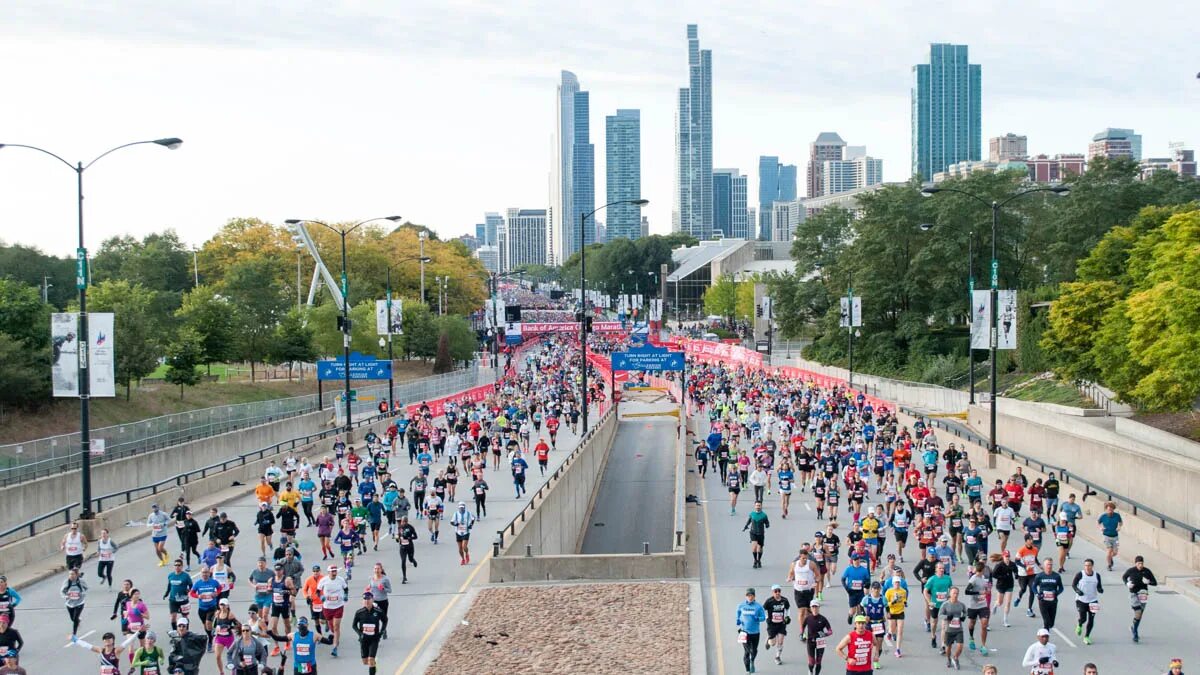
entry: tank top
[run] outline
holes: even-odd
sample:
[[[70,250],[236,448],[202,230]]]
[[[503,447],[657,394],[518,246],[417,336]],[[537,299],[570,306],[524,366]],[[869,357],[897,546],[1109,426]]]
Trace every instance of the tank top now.
[[[97,540],[98,554],[98,559],[102,562],[113,561],[116,548],[113,541],[110,539],[108,540]]]
[[[75,535],[68,534],[65,541],[64,549],[67,556],[75,556],[83,554],[82,536],[78,533],[74,534]]]
[[[847,646],[848,657],[847,666],[847,672],[871,672],[873,665],[870,659],[873,637],[870,632],[859,634],[858,631],[852,631],[849,636],[850,640]]]
[[[115,650],[111,652],[101,652],[99,657],[100,663],[99,671],[100,675],[120,675],[120,660]]]
[[[286,584],[286,577],[283,581],[273,579],[271,582],[271,600],[273,605],[280,607],[286,605],[289,594]]]
[[[794,581],[794,589],[797,591],[808,591],[815,590],[815,575],[808,563],[802,563],[798,560],[793,563]]]

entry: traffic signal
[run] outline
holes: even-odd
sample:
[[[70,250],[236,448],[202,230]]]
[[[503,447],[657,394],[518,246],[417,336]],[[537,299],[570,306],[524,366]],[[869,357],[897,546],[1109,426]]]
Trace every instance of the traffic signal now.
[[[757,305],[759,306],[756,306],[756,317],[760,317],[759,318],[763,317],[763,308],[761,305]]]
[[[350,318],[338,315],[337,318],[337,327],[338,331],[348,334],[351,333],[352,321]]]

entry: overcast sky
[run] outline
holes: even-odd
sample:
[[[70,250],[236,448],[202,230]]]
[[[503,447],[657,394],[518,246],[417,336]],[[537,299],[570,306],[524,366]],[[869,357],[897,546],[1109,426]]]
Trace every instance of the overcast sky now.
[[[884,160],[885,181],[904,180],[910,175],[910,67],[926,57],[929,42],[967,43],[973,63],[983,64],[983,141],[1007,132],[1028,135],[1030,153],[1084,152],[1091,135],[1107,126],[1132,127],[1144,135],[1144,154],[1163,155],[1172,140],[1200,145],[1200,4],[1186,2],[1086,3],[1002,2],[624,2],[349,1],[161,0],[6,0],[0,4],[0,56],[5,73],[0,109],[0,142],[38,145],[76,162],[128,141],[178,135],[186,143],[177,153],[150,146],[127,149],[106,158],[86,173],[88,246],[119,233],[138,235],[172,226],[191,244],[201,243],[230,217],[349,219],[398,214],[452,237],[472,230],[485,211],[546,207],[558,71],[572,70],[591,94],[592,141],[596,148],[597,204],[604,198],[604,116],[624,107],[642,110],[642,190],[653,233],[670,230],[676,90],[687,83],[685,24],[698,23],[702,48],[713,49],[714,167],[737,167],[750,176],[751,202],[757,190],[757,156],[767,153],[803,167],[809,142],[821,131],[832,130]],[[28,150],[0,149],[0,241],[33,244],[60,255],[75,249],[74,176],[62,165]]]

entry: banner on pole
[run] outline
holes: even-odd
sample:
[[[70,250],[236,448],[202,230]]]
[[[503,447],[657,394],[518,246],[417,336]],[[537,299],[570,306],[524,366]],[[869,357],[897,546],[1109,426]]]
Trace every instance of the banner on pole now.
[[[1004,350],[1017,350],[1017,290],[999,290],[998,295],[998,311],[999,329],[997,349]]]
[[[862,327],[862,312],[861,297],[856,296],[852,298],[844,297],[840,298],[841,309],[839,322],[839,326],[844,328],[857,327]]]
[[[389,323],[386,299],[376,301],[376,312],[375,312],[377,332],[378,335],[398,334],[403,334],[402,327],[402,299],[398,298],[393,298],[391,302],[391,319]]]
[[[1015,350],[1017,346],[1017,291],[1011,290],[997,290],[998,300],[998,319],[997,350]],[[973,295],[971,318],[971,349],[990,350],[991,318],[991,295],[989,290],[974,290]]]
[[[80,345],[78,333],[79,314],[75,312],[52,314],[51,321],[52,355],[52,388],[54,397],[79,397],[80,349],[84,349],[83,360],[89,367],[89,397],[115,397],[114,318],[113,313],[88,313],[90,346]]]

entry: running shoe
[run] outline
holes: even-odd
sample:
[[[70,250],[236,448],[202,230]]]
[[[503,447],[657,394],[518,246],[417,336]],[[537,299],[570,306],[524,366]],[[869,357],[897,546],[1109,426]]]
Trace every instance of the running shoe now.
[[[1082,626],[1080,625],[1076,625],[1075,630],[1076,634],[1078,635],[1082,635]]]
[[[1083,639],[1083,643],[1086,645],[1092,645],[1092,640],[1089,636],[1085,636]]]
[[[969,650],[973,651],[976,650],[976,644],[975,642],[972,638],[969,642]]]
[[[980,648],[980,654],[984,656],[988,655],[989,652],[988,647],[984,646]]]

